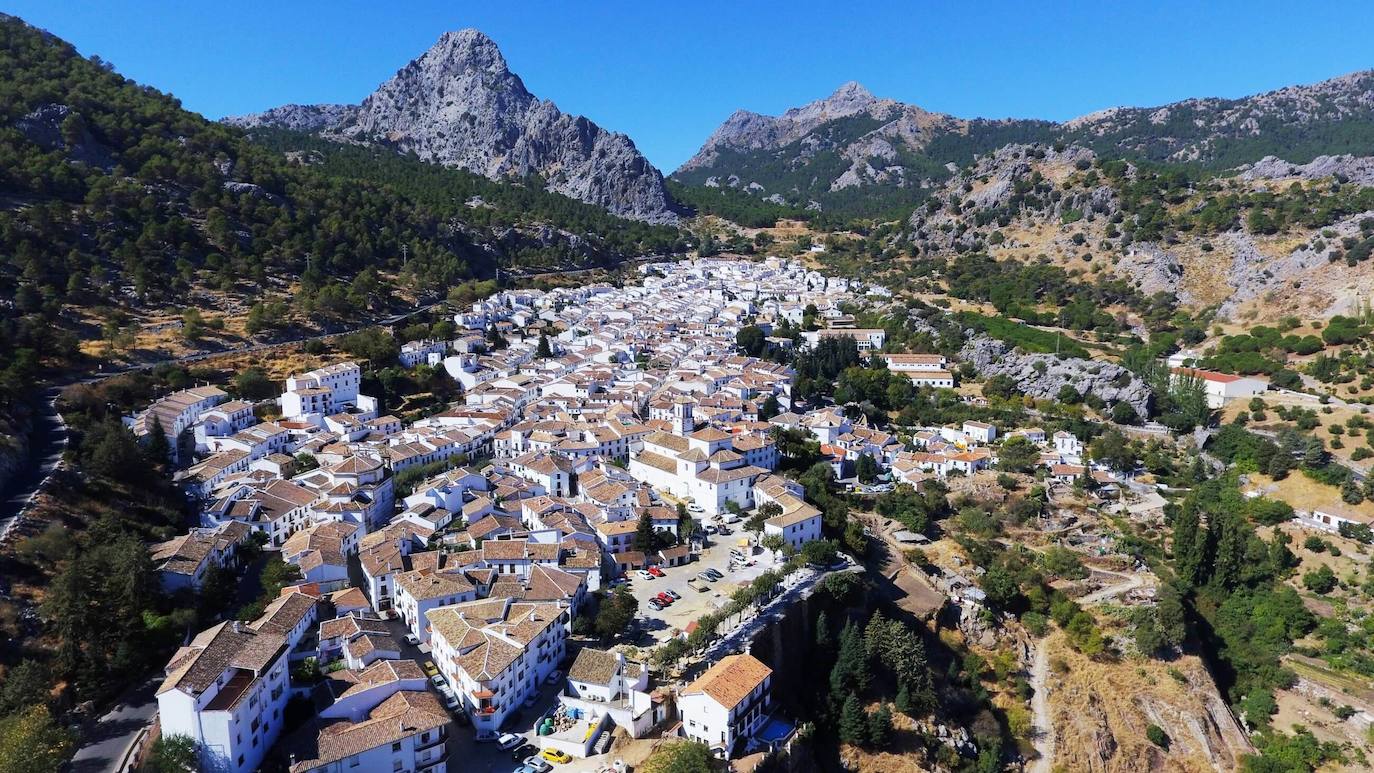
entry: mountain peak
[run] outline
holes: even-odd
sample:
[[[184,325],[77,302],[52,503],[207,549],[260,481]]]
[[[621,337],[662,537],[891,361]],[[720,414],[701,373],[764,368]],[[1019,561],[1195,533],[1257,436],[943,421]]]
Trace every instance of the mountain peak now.
[[[863,85],[856,81],[851,80],[843,84],[834,91],[827,100],[848,99],[855,99],[870,100],[874,99],[872,93],[866,89]]]
[[[495,74],[506,74],[510,72],[506,61],[497,44],[486,34],[474,28],[466,28],[461,30],[446,32],[416,61],[425,60],[453,67],[477,70]]]

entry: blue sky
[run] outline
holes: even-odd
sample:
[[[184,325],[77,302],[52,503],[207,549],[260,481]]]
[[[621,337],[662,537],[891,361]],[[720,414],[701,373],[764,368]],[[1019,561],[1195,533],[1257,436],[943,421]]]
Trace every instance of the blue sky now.
[[[127,76],[178,95],[187,107],[214,118],[295,102],[356,102],[448,30],[475,26],[493,37],[531,92],[632,137],[654,163],[669,172],[691,155],[710,132],[737,107],[772,114],[823,96],[847,80],[858,80],[876,94],[964,117],[1030,117],[1062,120],[1113,105],[1154,105],[1191,96],[1237,96],[1374,67],[1374,3],[1326,1],[1316,3],[1242,2],[832,2],[546,2],[534,0],[367,3],[234,0],[230,3],[43,0],[0,0],[0,8],[73,42],[85,55],[100,54]]]

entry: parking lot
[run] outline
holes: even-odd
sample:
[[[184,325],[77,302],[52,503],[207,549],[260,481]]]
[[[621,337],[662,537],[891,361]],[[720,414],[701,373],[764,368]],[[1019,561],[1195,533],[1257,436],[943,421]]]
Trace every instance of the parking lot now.
[[[630,591],[639,603],[638,617],[642,620],[641,628],[658,643],[667,640],[675,630],[680,631],[703,614],[725,604],[731,593],[742,584],[748,583],[775,565],[770,551],[759,550],[750,556],[756,563],[733,571],[729,569],[731,548],[752,535],[735,529],[731,535],[712,535],[712,542],[689,563],[676,567],[661,567],[666,576],[650,580],[642,579],[637,572],[631,572]],[[725,578],[713,583],[697,582],[708,587],[706,592],[696,591],[687,584],[706,568],[714,568],[723,574]],[[682,597],[660,611],[653,610],[647,603],[650,599],[670,589]]]

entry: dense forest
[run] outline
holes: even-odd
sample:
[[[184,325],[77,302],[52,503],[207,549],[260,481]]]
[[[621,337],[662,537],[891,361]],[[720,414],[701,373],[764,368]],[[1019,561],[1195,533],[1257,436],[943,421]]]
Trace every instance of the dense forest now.
[[[608,214],[606,209],[545,190],[537,176],[524,181],[496,182],[468,171],[421,161],[413,154],[401,155],[386,147],[339,144],[313,135],[279,129],[259,128],[250,131],[250,141],[289,157],[328,176],[384,186],[444,217],[460,220],[469,227],[503,228],[550,225],[565,233],[585,236],[585,241],[565,238],[550,245],[533,244],[516,247],[525,253],[510,256],[518,266],[523,256],[532,262],[551,257],[615,259],[647,254],[666,253],[682,247],[679,230],[669,226],[653,225]]]

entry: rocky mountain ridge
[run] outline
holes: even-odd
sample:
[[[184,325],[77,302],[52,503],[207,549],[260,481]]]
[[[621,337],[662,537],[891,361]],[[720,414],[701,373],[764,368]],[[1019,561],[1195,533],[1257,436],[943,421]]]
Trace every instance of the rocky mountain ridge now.
[[[672,222],[678,219],[661,175],[624,134],[607,131],[586,118],[563,113],[554,103],[532,95],[510,68],[494,41],[475,29],[445,33],[432,48],[405,66],[357,106],[323,105],[290,105],[257,114],[226,119],[227,123],[246,128],[266,126],[316,132],[328,138],[388,146],[438,164],[465,169],[493,179],[542,177],[548,189],[607,209],[610,213],[654,223]]]
[[[711,134],[698,152],[671,175],[686,185],[722,185],[800,207],[815,199],[823,209],[859,213],[865,210],[857,196],[898,204],[918,202],[922,190],[932,188],[977,157],[1009,144],[1079,145],[1106,157],[1171,164],[1191,164],[1218,171],[1255,163],[1263,171],[1277,151],[1301,165],[1323,156],[1369,153],[1369,138],[1374,132],[1374,71],[1361,71],[1309,85],[1292,86],[1240,99],[1199,98],[1149,108],[1121,107],[1100,111],[1063,123],[1025,119],[992,120],[959,118],[873,95],[857,83],[847,83],[830,96],[772,117],[738,110]],[[1327,159],[1314,173],[1334,165]],[[1372,175],[1356,170],[1361,181]]]

